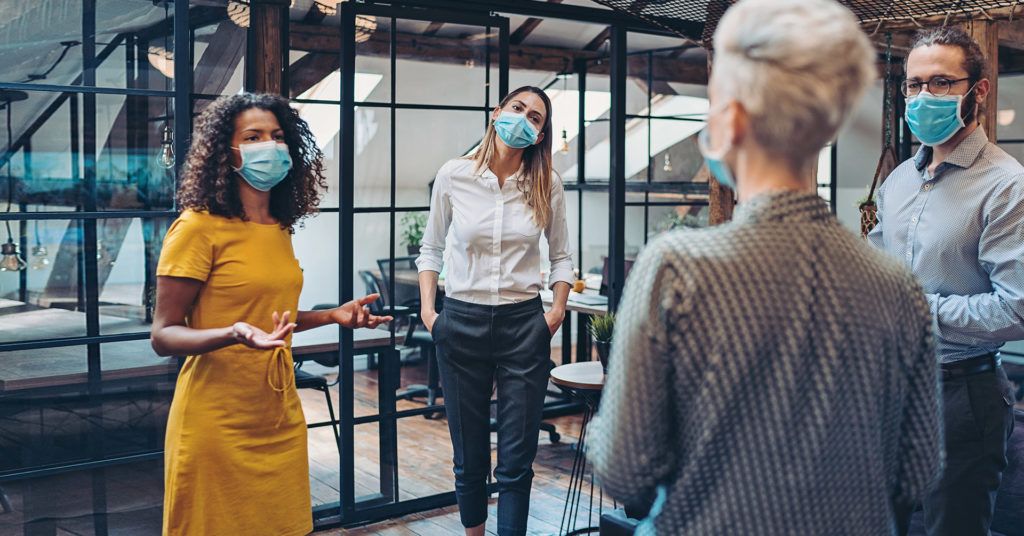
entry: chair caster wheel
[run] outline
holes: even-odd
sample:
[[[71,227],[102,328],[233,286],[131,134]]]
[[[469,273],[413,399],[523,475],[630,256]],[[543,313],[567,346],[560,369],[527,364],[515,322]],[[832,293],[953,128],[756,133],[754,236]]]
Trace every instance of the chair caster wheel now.
[[[561,437],[559,433],[555,432],[552,433],[548,435],[551,442],[552,443],[557,443],[559,442]]]

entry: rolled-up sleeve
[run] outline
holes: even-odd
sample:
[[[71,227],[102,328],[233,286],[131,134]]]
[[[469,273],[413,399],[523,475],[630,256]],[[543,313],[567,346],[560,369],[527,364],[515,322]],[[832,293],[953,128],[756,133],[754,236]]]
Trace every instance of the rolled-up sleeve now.
[[[1024,238],[1024,187],[1020,186],[1023,181],[1019,177],[993,197],[987,212],[987,221],[978,244],[979,262],[988,273],[992,288],[992,292],[970,295],[943,295],[932,293],[927,296],[936,320],[937,333],[943,340],[954,341],[1000,343],[1009,340],[1024,339]]]
[[[575,280],[571,256],[569,252],[569,236],[565,212],[564,186],[561,180],[554,175],[552,179],[551,202],[551,216],[544,231],[549,247],[549,257],[550,267],[549,288],[554,286],[556,282],[563,281],[572,286]]]
[[[416,263],[419,272],[428,271],[441,272],[443,264],[443,255],[447,233],[452,220],[452,208],[450,192],[450,176],[448,172],[448,165],[444,165],[438,172],[435,178],[431,199],[429,216],[422,239],[420,253]]]

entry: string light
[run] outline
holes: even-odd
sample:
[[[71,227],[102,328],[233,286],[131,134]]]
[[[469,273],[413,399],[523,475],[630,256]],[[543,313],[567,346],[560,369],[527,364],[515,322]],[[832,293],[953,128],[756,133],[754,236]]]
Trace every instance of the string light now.
[[[18,254],[17,246],[10,236],[9,224],[8,231],[9,234],[8,241],[0,246],[0,254],[2,254],[2,260],[0,260],[0,271],[20,271],[25,269],[27,265],[23,259],[22,260]]]
[[[157,162],[159,166],[166,169],[172,169],[175,165],[175,157],[173,149],[173,135],[171,127],[165,123],[162,130],[162,139],[157,158]]]

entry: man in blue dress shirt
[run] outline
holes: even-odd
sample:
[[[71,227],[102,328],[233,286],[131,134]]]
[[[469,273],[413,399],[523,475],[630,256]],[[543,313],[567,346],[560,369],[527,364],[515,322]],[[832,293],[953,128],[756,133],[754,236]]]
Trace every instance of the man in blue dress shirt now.
[[[1006,341],[1024,339],[1024,166],[989,141],[977,117],[991,86],[984,73],[986,61],[977,43],[961,29],[946,27],[919,32],[906,61],[902,91],[907,100],[906,119],[922,146],[915,156],[897,167],[878,190],[879,223],[868,237],[871,243],[903,260],[924,287],[935,323],[936,347],[941,366],[947,460],[942,479],[923,501],[928,535],[972,536],[988,534],[1001,474],[1006,464],[1006,443],[1013,427],[1013,394],[996,352]]]

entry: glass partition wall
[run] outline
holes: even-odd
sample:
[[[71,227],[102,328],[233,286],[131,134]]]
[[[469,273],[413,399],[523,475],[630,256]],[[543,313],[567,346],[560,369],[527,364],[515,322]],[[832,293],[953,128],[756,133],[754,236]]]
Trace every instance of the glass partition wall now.
[[[33,534],[134,532],[158,529],[162,500],[162,439],[178,361],[155,356],[148,341],[154,303],[154,273],[164,232],[174,217],[175,156],[184,154],[189,118],[174,112],[187,102],[190,73],[173,62],[189,55],[174,44],[189,42],[188,4],[84,0],[19,9],[0,33],[5,67],[0,75],[1,140],[0,185],[3,255],[0,265],[0,467],[0,532]]]
[[[186,152],[192,119],[217,97],[242,91],[247,68],[248,2],[212,0],[141,2],[135,0],[83,0],[18,20],[19,31],[0,28],[0,43],[10,63],[0,77],[0,148],[1,244],[13,244],[0,265],[0,508],[0,533],[158,534],[161,517],[163,436],[179,360],[156,357],[147,341],[154,305],[154,272],[164,234],[176,215],[174,179]],[[580,271],[598,270],[610,250],[633,254],[656,232],[675,225],[706,223],[706,185],[691,137],[704,113],[701,79],[671,63],[700,64],[701,49],[680,49],[681,42],[607,10],[540,2],[423,1],[322,3],[290,7],[286,87],[296,110],[309,123],[323,152],[329,187],[318,214],[296,229],[293,241],[306,281],[299,305],[304,309],[346,301],[377,288],[387,293],[386,306],[410,305],[419,296],[412,259],[419,239],[416,226],[427,214],[433,176],[446,160],[470,153],[482,139],[492,109],[509,90],[526,84],[545,88],[552,100],[554,163],[565,184],[572,252]],[[385,343],[368,348],[341,329],[334,365],[306,362],[302,370],[339,380],[327,393],[337,413],[332,424],[320,392],[301,393],[308,421],[329,425],[310,428],[310,477],[316,525],[361,523],[454,503],[450,442],[437,403],[422,395],[400,396],[427,381],[404,363],[422,356],[403,318],[384,333]],[[563,347],[572,346],[572,324],[562,340]],[[341,441],[336,443],[329,424],[338,425]],[[616,198],[624,217],[608,210]]]

